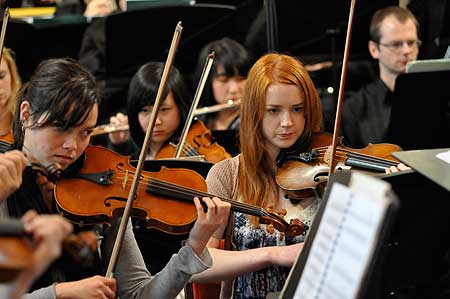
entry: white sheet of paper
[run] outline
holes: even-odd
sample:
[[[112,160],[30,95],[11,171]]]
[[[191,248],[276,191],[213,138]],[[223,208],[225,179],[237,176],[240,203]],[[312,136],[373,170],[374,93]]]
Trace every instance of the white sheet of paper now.
[[[388,203],[385,198],[374,196],[369,193],[353,190],[337,182],[331,191],[320,225],[315,237],[299,283],[296,290],[294,298],[302,299],[307,298],[355,298],[360,287],[365,270],[372,257],[377,240],[377,235]]]
[[[450,164],[450,149],[449,151],[443,152],[436,155],[436,157],[440,159],[449,164]]]

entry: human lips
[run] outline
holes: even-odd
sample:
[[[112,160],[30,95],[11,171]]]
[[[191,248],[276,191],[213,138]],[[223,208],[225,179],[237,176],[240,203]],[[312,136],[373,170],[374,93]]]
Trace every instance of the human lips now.
[[[69,155],[55,155],[55,157],[58,163],[64,165],[72,163],[74,161],[74,157],[73,157]]]
[[[290,132],[288,133],[278,133],[277,135],[279,139],[286,140],[291,139],[296,136],[294,132]]]

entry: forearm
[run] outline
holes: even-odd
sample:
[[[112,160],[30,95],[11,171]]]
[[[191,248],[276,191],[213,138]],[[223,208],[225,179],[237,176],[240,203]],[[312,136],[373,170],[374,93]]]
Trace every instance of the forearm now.
[[[204,271],[191,277],[191,282],[200,283],[205,283],[226,280],[231,280],[241,275],[263,269],[271,265],[272,263],[272,258],[274,247],[265,247],[263,248],[259,248],[242,251],[232,251],[213,248],[209,248],[209,250],[213,260],[213,265],[214,266]]]

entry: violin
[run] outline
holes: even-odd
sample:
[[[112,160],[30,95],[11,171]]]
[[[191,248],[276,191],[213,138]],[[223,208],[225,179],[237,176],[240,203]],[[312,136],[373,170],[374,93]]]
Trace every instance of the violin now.
[[[86,149],[84,163],[78,172],[69,176],[64,175],[56,184],[54,193],[55,199],[59,212],[71,221],[81,224],[111,223],[115,217],[122,214],[136,170],[129,162],[128,157],[119,155],[108,149],[96,146],[91,146]],[[197,214],[193,201],[193,197],[213,197],[213,195],[204,192],[207,188],[206,183],[201,175],[189,169],[171,169],[164,167],[158,172],[142,171],[133,204],[132,215],[146,222],[148,228],[154,228],[169,234],[178,235],[188,233],[196,218]],[[278,230],[289,236],[295,236],[303,233],[307,227],[297,219],[288,223],[279,215],[270,210],[238,202],[225,198],[221,199],[230,203],[232,210],[252,215],[259,217],[260,223],[271,224]]]
[[[327,183],[331,160],[330,144],[333,138],[331,134],[323,132],[313,132],[310,138],[308,147],[304,150],[297,152],[289,152],[279,156],[276,162],[278,169],[276,176],[276,182],[279,187],[284,190],[288,197],[295,200],[313,196],[321,196]],[[355,149],[342,145],[342,140],[340,139],[336,151],[337,164],[336,171],[351,170],[349,169],[373,173],[384,173],[385,168],[398,165],[399,161],[392,156],[392,153],[403,150],[399,146],[392,144],[385,143],[381,144],[370,144],[364,148],[359,149]]]
[[[0,261],[0,283],[11,282],[17,278],[19,274],[28,269],[32,266],[32,262],[33,250],[30,243],[26,240],[21,237],[13,236],[1,236],[0,239],[1,244],[0,249],[0,255],[3,257]]]
[[[0,220],[0,257],[0,282],[6,282],[13,281],[19,274],[33,266],[34,262],[33,258],[34,250],[34,246],[29,236],[26,232],[23,223],[18,219]],[[68,254],[77,262],[87,267],[91,267],[94,263],[95,259],[95,254],[97,250],[97,237],[92,231],[86,231],[75,235],[73,234],[65,238],[62,245]]]
[[[210,130],[206,127],[202,121],[197,120],[190,128],[187,134],[186,141],[182,149],[182,157],[200,157],[204,161],[215,163],[231,157],[231,155],[220,145],[215,141]],[[161,150],[156,154],[156,159],[174,158],[177,145],[172,143],[170,143],[161,148]]]

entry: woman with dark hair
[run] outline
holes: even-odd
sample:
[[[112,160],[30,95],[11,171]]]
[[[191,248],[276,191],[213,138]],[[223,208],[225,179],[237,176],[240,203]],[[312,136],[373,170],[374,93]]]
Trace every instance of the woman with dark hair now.
[[[147,159],[154,159],[157,154],[162,147],[170,142],[177,143],[177,139],[180,135],[186,120],[190,105],[191,97],[188,92],[182,76],[176,67],[173,66],[168,77],[167,83],[162,94],[162,102],[157,117],[149,148],[147,155]],[[127,100],[127,110],[130,132],[132,138],[135,143],[140,145],[143,143],[150,116],[156,97],[164,68],[164,64],[159,62],[151,62],[142,66],[133,77],[130,83]]]
[[[38,279],[27,298],[116,298],[116,293],[119,298],[172,298],[178,294],[192,274],[205,270],[213,262],[204,247],[209,237],[218,226],[218,221],[227,216],[229,205],[217,200],[203,199],[209,210],[205,213],[198,199],[194,199],[198,217],[187,242],[158,275],[151,277],[146,268],[132,232],[131,222],[127,227],[116,267],[115,278],[108,278],[96,275],[101,273],[110,257],[116,234],[114,225],[110,227],[96,226],[95,230],[101,236],[100,257],[92,269],[87,269],[64,254],[45,274]],[[43,62],[38,66],[30,81],[24,85],[19,94],[19,100],[14,123],[15,148],[23,151],[30,163],[46,166],[53,165],[74,173],[84,160],[82,155],[89,143],[91,132],[97,123],[99,96],[93,76],[72,59],[52,59]],[[1,214],[19,217],[32,208],[40,214],[52,214],[57,212],[53,196],[53,187],[52,183],[42,184],[37,173],[28,167],[24,171],[22,184],[8,199],[0,204]]]
[[[227,103],[231,101],[241,100],[243,95],[247,74],[251,64],[249,53],[240,43],[226,37],[219,40],[213,41],[202,48],[197,61],[197,67],[195,73],[195,78],[198,83],[203,69],[204,63],[208,55],[214,50],[215,56],[214,61],[201,100],[201,106],[209,106]],[[212,130],[238,129],[239,125],[239,108],[234,108],[206,115],[205,120],[206,126]]]

